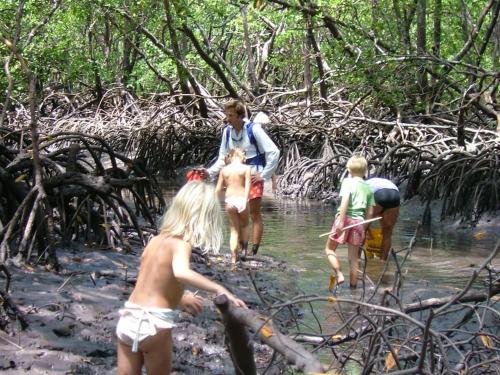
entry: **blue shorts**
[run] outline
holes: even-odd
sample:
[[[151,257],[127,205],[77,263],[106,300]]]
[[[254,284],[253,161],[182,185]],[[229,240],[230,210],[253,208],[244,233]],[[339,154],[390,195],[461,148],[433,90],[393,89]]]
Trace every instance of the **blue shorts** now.
[[[398,207],[400,206],[400,194],[398,190],[384,188],[379,190],[374,193],[375,202],[379,205],[386,209]]]

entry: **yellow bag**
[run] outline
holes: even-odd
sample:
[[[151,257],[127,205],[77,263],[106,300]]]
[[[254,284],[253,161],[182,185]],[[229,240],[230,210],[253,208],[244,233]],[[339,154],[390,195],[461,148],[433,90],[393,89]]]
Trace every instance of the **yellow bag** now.
[[[380,257],[382,252],[382,247],[383,237],[382,233],[381,228],[368,228],[371,235],[371,239],[366,239],[364,245],[367,257],[372,258],[375,256]]]

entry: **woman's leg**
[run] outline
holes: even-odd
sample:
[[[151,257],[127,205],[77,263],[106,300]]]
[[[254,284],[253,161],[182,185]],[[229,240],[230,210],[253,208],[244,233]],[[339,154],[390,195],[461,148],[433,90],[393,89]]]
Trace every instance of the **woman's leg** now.
[[[261,210],[262,199],[260,198],[254,198],[249,201],[250,215],[252,221],[253,227],[253,236],[252,240],[253,244],[253,256],[257,253],[262,237],[263,233],[263,226]]]
[[[237,260],[239,240],[239,232],[240,224],[239,215],[237,209],[233,207],[226,207],[226,211],[229,217],[230,235],[230,241],[231,261],[234,266]]]
[[[132,352],[131,346],[125,344],[118,339],[117,348],[117,375],[140,375],[143,362],[143,357],[141,352]]]
[[[348,244],[348,255],[350,270],[350,287],[352,288],[356,288],[357,286],[359,267],[359,246]]]
[[[383,213],[384,209],[381,205],[377,204],[373,207],[373,217],[383,216],[382,215],[382,211]]]
[[[170,374],[171,370],[172,342],[172,329],[159,329],[157,334],[144,340],[140,345],[140,349],[144,355],[144,363],[148,375],[166,375]]]
[[[340,263],[337,257],[336,250],[338,243],[328,238],[325,247],[325,252],[327,256],[327,258],[331,266],[334,270],[336,274],[336,284],[340,284],[344,282],[344,276],[342,272],[341,271]]]
[[[387,260],[392,244],[392,236],[393,230],[397,220],[399,213],[399,207],[395,207],[393,208],[389,208],[384,210],[382,214],[382,220],[381,222],[383,239],[382,246],[382,254],[381,258],[384,260]]]

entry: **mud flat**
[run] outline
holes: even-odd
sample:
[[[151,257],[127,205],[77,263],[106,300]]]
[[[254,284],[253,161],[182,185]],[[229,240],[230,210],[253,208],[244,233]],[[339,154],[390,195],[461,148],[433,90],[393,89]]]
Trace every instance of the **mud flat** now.
[[[12,276],[9,296],[29,325],[27,329],[21,330],[19,322],[8,316],[9,311],[0,306],[0,370],[5,374],[116,374],[116,337],[114,332],[118,316],[118,310],[128,298],[136,279],[141,250],[127,254],[106,250],[98,250],[76,245],[72,248],[58,249],[58,255],[63,269],[58,273],[49,272],[42,266],[7,266]],[[199,316],[192,317],[183,312],[179,312],[174,333],[173,371],[177,373],[202,374],[233,374],[235,370],[224,342],[224,328],[210,296],[200,292],[205,298],[205,308]],[[193,261],[193,268],[212,279],[223,284],[247,303],[251,309],[263,310],[265,305],[261,298],[267,294],[282,294],[278,281],[271,279],[267,271],[279,269],[286,270],[286,265],[281,261],[262,255],[246,262],[236,271],[230,272],[227,254],[203,259],[195,254]],[[255,344],[255,356],[258,367],[265,368],[265,363],[272,353],[266,346]],[[3,289],[5,280],[0,273],[0,284]],[[282,315],[283,327],[288,318]]]

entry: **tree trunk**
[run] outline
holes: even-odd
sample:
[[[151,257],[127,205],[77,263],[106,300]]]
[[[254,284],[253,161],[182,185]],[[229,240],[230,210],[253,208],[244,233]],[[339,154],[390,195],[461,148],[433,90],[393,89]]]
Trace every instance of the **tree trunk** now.
[[[500,1],[497,1],[494,6],[492,12],[490,24],[488,28],[482,41],[482,44],[478,52],[478,56],[477,56],[475,64],[477,67],[481,66],[481,61],[484,54],[489,44],[493,44],[493,48],[495,48],[494,44],[495,42],[494,38],[495,30],[499,25]],[[497,67],[494,60],[492,60],[493,69],[491,70],[494,72],[498,71]],[[474,78],[477,79],[477,77]]]
[[[209,50],[217,59],[220,65],[224,67],[231,77],[234,82],[247,94],[249,99],[253,100],[254,96],[250,90],[242,81],[234,71],[231,66],[227,63],[225,59],[229,44],[232,38],[231,36],[227,38],[226,43],[224,43],[224,47],[219,46],[220,53],[215,49],[213,48],[209,38],[204,34],[203,28],[198,26],[198,30],[203,39],[204,43]]]
[[[500,70],[500,22],[498,22],[498,10],[497,13],[497,21],[494,28],[493,35],[493,46],[491,55],[492,61],[492,67],[493,65],[492,71],[497,72]],[[489,94],[491,98],[492,102],[497,102],[498,84],[492,88]],[[497,126],[496,131],[499,138],[500,136],[500,113],[497,113]],[[497,7],[500,7],[500,6],[497,2]]]
[[[183,55],[180,48],[179,43],[174,25],[174,20],[170,4],[171,0],[163,0],[165,11],[172,49],[179,78],[182,93],[186,95],[182,99],[183,104],[188,104],[191,100],[191,93],[189,87],[189,83],[198,99],[199,109],[202,117],[207,118],[208,116],[208,109],[202,95],[198,84],[195,79],[186,67]]]
[[[170,4],[170,0],[163,0],[164,5],[166,18],[167,27],[169,32],[170,42],[173,54],[177,72],[179,79],[179,84],[181,88],[181,92],[186,95],[182,99],[183,104],[187,104],[191,101],[190,96],[188,73],[184,65],[184,59],[182,54],[180,50],[176,32],[174,26],[174,18],[172,14],[172,10]]]
[[[5,93],[5,97],[2,112],[0,116],[0,126],[3,126],[6,114],[9,109],[10,102],[13,86],[13,79],[10,73],[10,63],[15,54],[12,51],[10,55],[6,60],[4,64],[4,69],[7,79],[8,83],[7,88]],[[12,41],[14,51],[17,49],[17,45],[20,37],[22,16],[26,0],[21,0],[18,5],[16,16],[15,30],[16,30],[13,40]]]
[[[310,107],[312,101],[313,95],[313,89],[311,72],[310,53],[308,39],[306,36],[304,43],[303,51],[304,61],[304,85],[306,92],[306,108]]]
[[[122,61],[121,83],[125,88],[128,83],[130,75],[133,69],[133,64],[131,56],[132,55],[133,47],[132,39],[133,37],[133,26],[131,20],[127,18],[124,18],[123,35]],[[128,12],[128,3],[125,6],[126,11]]]
[[[214,71],[220,79],[231,97],[235,98],[239,98],[238,92],[234,89],[229,80],[224,73],[222,69],[219,64],[210,57],[209,54],[204,51],[191,29],[185,24],[183,24],[182,30],[185,34],[191,41],[196,50],[200,56]]]
[[[403,33],[404,43],[407,50],[407,53],[411,53],[412,48],[411,47],[411,40],[410,31],[412,24],[418,5],[419,0],[413,0],[413,3],[408,8],[404,8],[404,14]]]
[[[395,17],[395,20],[398,32],[399,40],[402,46],[403,53],[409,54],[410,49],[410,44],[409,35],[406,29],[405,20],[401,9],[400,0],[393,0],[392,4]]]
[[[417,28],[416,33],[417,55],[420,56],[426,56],[426,18],[427,0],[418,0],[417,7]],[[422,61],[422,65],[419,69],[417,73],[417,81],[419,86],[418,89],[422,107],[427,113],[429,112],[428,103],[428,87],[427,74],[425,68],[425,62]]]
[[[434,10],[433,23],[434,27],[433,32],[433,41],[432,52],[435,57],[440,57],[441,47],[441,34],[442,12],[442,0],[434,0]]]
[[[268,29],[271,35],[269,37],[263,44],[258,56],[258,78],[257,78],[259,82],[265,81],[271,71],[269,68],[269,58],[273,52],[275,37],[280,34],[284,27],[284,23],[282,22],[278,25],[273,24],[271,21],[262,16],[261,19],[268,27]]]
[[[249,30],[247,16],[247,7],[242,5],[241,9],[243,28],[243,33],[245,49],[247,57],[247,70],[248,78],[250,83],[251,91],[255,94],[259,94],[259,85],[256,74],[256,66],[251,43]]]
[[[379,14],[378,16],[378,0],[371,0],[371,31],[375,37],[377,36],[377,32],[378,26],[377,26]]]
[[[325,100],[327,99],[327,90],[325,78],[325,73],[323,61],[318,43],[316,41],[314,34],[313,20],[311,16],[307,14],[307,37],[308,45],[314,50],[316,63],[318,70],[319,79],[320,97]]]
[[[470,34],[470,26],[472,21],[470,15],[467,5],[464,0],[461,0],[460,5],[460,9],[462,34],[462,38],[465,46],[469,38]],[[468,80],[468,87],[474,80],[475,72],[469,67],[467,69],[469,73]],[[467,53],[463,59],[470,66],[473,63],[470,57]]]
[[[498,15],[497,17],[497,21],[494,28],[493,35],[493,46],[491,55],[492,61],[492,71],[497,72],[500,70],[500,22],[498,22]],[[498,4],[497,3],[497,7],[500,7]]]
[[[433,28],[433,37],[432,54],[437,58],[439,58],[441,54],[441,34],[442,12],[442,0],[435,0],[434,3]],[[435,103],[439,101],[440,87],[437,83],[436,77],[431,77],[431,96],[429,100],[431,108],[431,112]],[[436,72],[439,68],[439,63],[437,62],[433,66],[433,68]]]
[[[94,35],[93,26],[90,26],[88,33],[89,53],[90,58],[92,65],[92,70],[94,74],[94,86],[96,98],[98,103],[100,103],[104,95],[104,91],[101,80],[99,70],[98,64],[96,60],[94,48]]]

